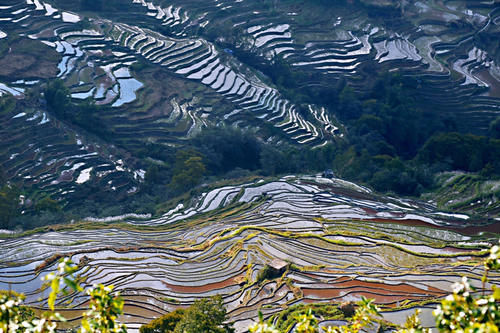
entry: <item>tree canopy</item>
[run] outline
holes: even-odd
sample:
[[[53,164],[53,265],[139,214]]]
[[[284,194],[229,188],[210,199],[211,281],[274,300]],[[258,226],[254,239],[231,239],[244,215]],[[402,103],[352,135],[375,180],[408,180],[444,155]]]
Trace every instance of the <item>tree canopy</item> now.
[[[201,332],[208,333],[229,333],[234,331],[230,325],[224,324],[226,317],[226,310],[222,301],[222,297],[220,295],[207,299],[196,300],[192,306],[188,308],[180,321],[176,326],[174,332],[177,333],[197,333]]]

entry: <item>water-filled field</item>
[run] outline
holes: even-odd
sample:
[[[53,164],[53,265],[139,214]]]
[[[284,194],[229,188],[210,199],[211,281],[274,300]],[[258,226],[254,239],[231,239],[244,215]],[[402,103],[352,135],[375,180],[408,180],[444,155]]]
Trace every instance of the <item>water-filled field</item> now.
[[[241,329],[257,316],[259,308],[266,316],[298,303],[357,301],[362,295],[373,299],[387,310],[438,299],[451,292],[450,285],[462,276],[467,276],[478,286],[482,273],[482,256],[489,244],[496,241],[498,225],[464,215],[455,215],[437,211],[431,204],[375,195],[365,188],[337,179],[330,180],[319,177],[289,177],[273,181],[261,181],[213,189],[192,200],[189,206],[180,205],[156,219],[124,217],[122,223],[108,224],[96,221],[61,228],[56,226],[44,232],[3,238],[0,253],[0,288],[25,292],[28,303],[37,307],[46,307],[40,277],[55,269],[58,258],[67,256],[80,266],[77,273],[85,287],[96,283],[113,284],[126,300],[124,321],[132,328],[175,308],[188,305],[198,298],[221,294],[232,321]],[[277,258],[289,264],[286,272],[275,280],[257,281],[258,272]],[[86,303],[86,297],[69,295],[60,299],[60,306],[69,309],[61,311],[75,320]],[[498,282],[499,276],[492,275],[493,281]]]
[[[275,2],[264,9],[258,0],[229,0],[123,0],[123,9],[111,13],[90,13],[75,5],[76,1],[4,0],[0,8],[0,96],[12,95],[23,107],[0,113],[0,164],[8,180],[61,201],[84,197],[99,188],[118,198],[138,192],[146,172],[126,150],[151,144],[180,148],[205,127],[236,126],[279,148],[282,143],[313,149],[344,140],[347,131],[330,110],[313,102],[301,103],[299,98],[278,89],[279,82],[263,72],[279,68],[293,76],[300,72],[300,89],[351,86],[355,94],[363,95],[376,73],[395,73],[415,84],[413,96],[418,103],[456,119],[457,129],[483,135],[500,112],[500,70],[497,51],[482,40],[498,35],[500,19],[497,1],[417,1],[407,5],[394,17],[381,22],[364,7],[334,5],[325,12],[293,2]],[[114,284],[126,300],[124,321],[132,328],[201,297],[222,294],[231,319],[241,331],[262,310],[266,317],[296,303],[341,302],[370,297],[396,317],[402,313],[401,306],[420,306],[450,293],[450,284],[464,274],[479,285],[483,252],[498,238],[498,202],[472,216],[438,211],[433,203],[376,195],[367,188],[337,179],[292,176],[212,188],[187,204],[179,202],[159,216],[133,214],[47,228],[28,234],[0,234],[0,288],[25,292],[29,305],[46,308],[40,277],[55,269],[58,258],[68,256],[79,265],[78,275],[86,287],[96,283]],[[51,79],[61,79],[73,101],[99,105],[98,124],[112,134],[112,145],[50,114],[37,88]],[[86,297],[69,295],[59,300],[66,316],[76,320],[87,303]],[[256,281],[260,271],[277,258],[288,264],[285,274],[270,281]],[[462,206],[475,207],[481,194],[469,193]],[[445,199],[454,200],[455,186]],[[487,185],[494,194],[497,183]]]
[[[179,147],[206,127],[223,125],[239,127],[253,132],[265,142],[279,145],[283,141],[299,146],[320,147],[343,138],[346,130],[329,109],[312,103],[295,104],[259,68],[270,68],[280,65],[292,72],[301,71],[300,86],[323,88],[325,82],[332,86],[347,83],[359,94],[363,94],[375,71],[397,73],[416,82],[415,98],[431,110],[438,110],[456,120],[458,129],[482,135],[500,112],[499,91],[500,70],[495,50],[490,50],[473,37],[495,35],[499,28],[499,12],[495,2],[462,3],[454,1],[419,1],[402,8],[403,21],[397,20],[388,25],[375,17],[364,7],[354,11],[342,4],[334,5],[325,12],[312,5],[308,7],[292,3],[275,4],[263,9],[260,4],[253,1],[165,1],[123,0],[122,9],[112,14],[87,12],[71,2],[31,0],[21,1],[7,0],[0,7],[0,41],[14,41],[1,69],[0,95],[8,94],[22,100],[26,91],[54,77],[62,79],[76,102],[88,101],[105,108],[96,117],[119,147],[136,148],[151,143]],[[43,184],[45,179],[68,182],[68,189],[60,192],[57,198],[64,199],[67,193],[78,192],[81,184],[96,184],[112,181],[109,190],[123,189],[122,193],[134,193],[142,171],[131,161],[117,153],[103,162],[85,162],[78,158],[74,163],[82,163],[75,170],[72,162],[57,170],[25,165],[26,155],[34,146],[46,155],[39,163],[55,161],[54,167],[63,162],[57,156],[81,156],[76,139],[69,145],[68,138],[39,146],[31,138],[22,145],[12,143],[7,152],[1,155],[0,163],[7,171],[7,178],[21,183],[29,172],[34,184]],[[34,105],[32,118],[40,114],[41,123],[31,121],[18,126],[28,133],[37,133],[37,125],[54,126],[43,105]],[[117,182],[106,178],[114,164],[128,173]],[[51,61],[43,61],[36,53],[51,54]],[[9,116],[17,122],[23,119],[19,112]],[[60,137],[66,132],[56,125]],[[10,130],[3,133],[6,138],[12,137]]]

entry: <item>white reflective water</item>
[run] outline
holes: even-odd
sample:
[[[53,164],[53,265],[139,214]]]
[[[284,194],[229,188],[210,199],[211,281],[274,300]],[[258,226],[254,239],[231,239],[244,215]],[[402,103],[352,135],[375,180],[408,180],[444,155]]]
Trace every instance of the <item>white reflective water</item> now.
[[[118,99],[111,105],[114,107],[118,107],[131,102],[135,100],[137,91],[144,86],[141,82],[133,78],[127,79],[117,79],[120,86],[120,95]]]

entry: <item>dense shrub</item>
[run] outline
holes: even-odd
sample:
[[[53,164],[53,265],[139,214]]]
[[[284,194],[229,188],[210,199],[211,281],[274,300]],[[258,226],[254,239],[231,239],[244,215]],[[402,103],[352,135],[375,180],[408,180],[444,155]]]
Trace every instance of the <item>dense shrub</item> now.
[[[140,327],[140,333],[154,333],[173,332],[177,324],[181,321],[184,316],[186,311],[183,309],[177,309],[152,321],[151,322]]]
[[[140,333],[161,333],[165,332],[170,333],[176,332],[183,333],[196,333],[200,332],[215,333],[224,333],[233,332],[232,327],[224,323],[226,320],[226,311],[223,305],[221,296],[215,296],[208,299],[202,299],[195,301],[193,305],[186,309],[178,309],[152,321],[148,324],[141,326]]]
[[[482,136],[477,136],[469,134],[451,133],[442,133],[431,137],[425,144],[420,151],[418,157],[422,161],[430,164],[436,161],[444,161],[448,164],[450,169],[476,172],[481,170],[489,164],[496,167],[496,173],[500,173],[500,140],[492,139]]]
[[[267,279],[272,279],[277,277],[273,270],[270,266],[266,264],[263,268],[264,269],[260,270],[256,278],[256,280],[258,283],[262,282]]]
[[[222,297],[219,295],[208,299],[204,299],[196,300],[192,306],[188,308],[180,321],[176,326],[174,332],[177,333],[197,333],[201,332],[212,333],[230,333],[235,331],[230,325],[224,323],[226,320],[226,309],[225,309],[222,301]]]
[[[259,157],[263,145],[252,134],[243,132],[240,130],[228,127],[229,128],[211,128],[203,131],[191,141],[192,146],[199,150],[203,156],[203,160],[208,170],[212,174],[221,174],[237,168],[252,170],[260,169],[260,161]]]
[[[173,171],[173,175],[169,186],[174,192],[181,193],[190,189],[199,184],[205,173],[206,169],[203,163],[201,154],[195,150],[179,150],[176,155],[176,159]]]

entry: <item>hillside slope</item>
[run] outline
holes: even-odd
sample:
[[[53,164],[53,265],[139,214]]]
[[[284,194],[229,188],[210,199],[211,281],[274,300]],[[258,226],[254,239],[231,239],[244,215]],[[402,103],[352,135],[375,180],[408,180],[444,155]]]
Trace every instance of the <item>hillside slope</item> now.
[[[179,307],[188,305],[198,298],[221,294],[230,317],[240,332],[255,318],[259,309],[267,316],[299,303],[352,301],[364,296],[372,298],[387,311],[402,306],[418,306],[423,301],[431,301],[450,293],[450,284],[466,274],[475,284],[480,283],[482,254],[491,242],[496,242],[499,221],[489,226],[467,216],[442,213],[429,204],[375,195],[364,188],[338,179],[330,180],[319,177],[289,177],[281,179],[255,182],[213,189],[194,200],[190,206],[179,205],[158,219],[133,219],[113,224],[98,222],[53,227],[31,234],[10,236],[1,240],[0,259],[0,290],[9,288],[26,293],[28,304],[45,307],[47,303],[38,300],[42,294],[40,277],[56,268],[58,257],[67,256],[79,264],[78,275],[86,287],[96,283],[113,284],[125,299],[125,322],[132,328]],[[66,300],[71,300],[70,309],[62,311],[67,318],[77,317],[86,297],[68,295],[59,300],[61,307]],[[278,259],[288,265],[285,271],[263,280],[261,272]],[[492,283],[498,283],[500,276],[492,275]]]

